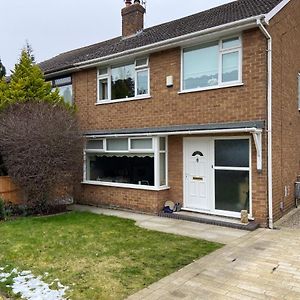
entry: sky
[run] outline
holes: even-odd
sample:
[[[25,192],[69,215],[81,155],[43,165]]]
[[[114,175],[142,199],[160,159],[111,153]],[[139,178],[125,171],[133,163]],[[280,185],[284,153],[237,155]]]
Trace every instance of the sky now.
[[[8,72],[12,70],[19,57],[21,51],[27,40],[31,45],[34,51],[35,57],[38,62],[48,59],[60,53],[95,43],[121,35],[121,10],[124,5],[123,0],[39,0],[0,0],[1,21],[0,32],[0,57]],[[234,1],[232,0],[212,0],[208,1],[194,0],[147,0],[146,6],[147,10],[145,20],[145,27],[149,27],[155,25],[192,14],[215,6]]]

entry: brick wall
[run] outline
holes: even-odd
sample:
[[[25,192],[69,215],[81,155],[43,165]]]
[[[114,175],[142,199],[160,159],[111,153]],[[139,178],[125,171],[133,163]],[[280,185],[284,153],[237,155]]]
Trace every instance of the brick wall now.
[[[81,190],[81,194],[76,196],[80,198],[76,200],[82,204],[86,204],[98,206],[106,206],[114,208],[119,208],[126,209],[154,214],[162,210],[164,203],[168,200],[167,195],[169,190],[163,191],[150,191],[135,189],[118,188],[114,187],[98,186],[83,184]]]
[[[299,134],[300,118],[300,114],[298,110],[297,93],[297,75],[300,71],[300,0],[293,0],[277,15],[271,20],[269,30],[273,39],[273,195],[274,217],[276,219],[280,218],[283,214],[291,209],[294,205],[294,184],[296,176],[300,174],[300,138]],[[284,211],[280,211],[280,202],[284,202]],[[288,190],[288,195],[285,197],[285,186]]]

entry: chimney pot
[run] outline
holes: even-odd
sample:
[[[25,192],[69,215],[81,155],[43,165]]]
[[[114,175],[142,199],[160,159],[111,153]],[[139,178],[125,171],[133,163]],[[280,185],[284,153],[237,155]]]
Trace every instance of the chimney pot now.
[[[127,8],[129,6],[132,5],[132,1],[130,0],[125,0],[125,4]]]

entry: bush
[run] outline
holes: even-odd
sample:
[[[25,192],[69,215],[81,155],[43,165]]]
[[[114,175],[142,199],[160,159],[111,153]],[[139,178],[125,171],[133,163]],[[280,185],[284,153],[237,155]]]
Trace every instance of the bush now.
[[[45,102],[29,102],[11,105],[0,116],[0,149],[4,163],[8,171],[8,175],[12,177],[13,181],[26,193],[27,200],[24,204],[28,205],[31,210],[37,213],[47,213],[49,209],[57,204],[58,197],[57,193],[63,187],[73,186],[74,182],[78,182],[81,173],[83,141],[77,125],[77,121],[74,114],[60,106],[55,106]]]

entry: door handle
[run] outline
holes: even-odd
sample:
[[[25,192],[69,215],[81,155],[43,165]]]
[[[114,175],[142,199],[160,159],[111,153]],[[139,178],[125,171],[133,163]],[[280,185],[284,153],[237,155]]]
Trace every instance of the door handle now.
[[[204,178],[203,177],[195,176],[194,175],[193,180],[203,181]]]

